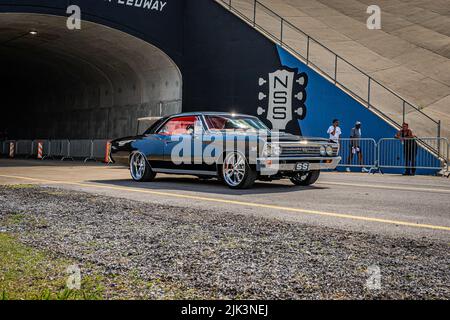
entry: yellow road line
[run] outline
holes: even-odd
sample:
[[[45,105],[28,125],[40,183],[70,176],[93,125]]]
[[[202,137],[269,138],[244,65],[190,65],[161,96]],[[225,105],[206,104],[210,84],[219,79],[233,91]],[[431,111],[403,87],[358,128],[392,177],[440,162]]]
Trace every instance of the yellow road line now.
[[[386,185],[360,184],[339,182],[327,182],[323,181],[325,182],[319,182],[316,184],[321,185],[332,185],[341,186],[362,187],[367,188],[384,189],[391,190],[414,191],[423,192],[444,193],[450,193],[450,189],[428,188],[427,188],[417,187],[419,188],[413,187],[394,186]]]
[[[133,192],[178,198],[228,204],[257,208],[273,209],[277,210],[301,213],[306,214],[323,216],[347,219],[381,223],[436,230],[450,231],[450,227],[446,226],[442,226],[425,224],[421,224],[403,221],[368,217],[353,215],[305,209],[286,207],[274,205],[239,201],[216,198],[197,196],[192,195],[180,194],[128,187],[111,186],[102,184],[91,184],[76,182],[72,182],[52,180],[40,179],[27,177],[4,175],[0,175],[0,177],[12,179],[18,179],[50,184],[60,184],[91,188],[100,188],[112,190]]]

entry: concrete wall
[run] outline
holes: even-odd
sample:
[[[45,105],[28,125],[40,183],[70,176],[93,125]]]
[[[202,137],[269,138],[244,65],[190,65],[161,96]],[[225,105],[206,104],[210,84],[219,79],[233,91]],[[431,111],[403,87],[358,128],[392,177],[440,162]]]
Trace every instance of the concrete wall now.
[[[289,22],[380,82],[420,109],[433,119],[442,121],[442,136],[450,139],[450,2],[446,0],[275,0],[258,0],[263,4],[283,17],[285,21]],[[403,102],[377,85],[372,84],[370,101],[375,107],[400,124],[403,120]],[[367,78],[360,75],[353,67],[339,60],[338,65],[338,78],[340,82],[365,99],[368,95]],[[437,124],[406,105],[406,119],[420,137],[436,136]],[[334,76],[334,57],[324,48],[313,43],[309,49],[310,60],[330,76]],[[284,43],[306,57],[306,36],[295,32],[287,23],[284,28]],[[278,36],[280,35],[280,19],[274,18],[259,5],[256,14],[258,25]],[[369,5],[378,5],[381,10],[381,30],[368,30],[366,23],[369,16],[366,11]],[[253,0],[232,0],[233,6],[239,9],[240,14],[252,19],[254,13]]]
[[[159,49],[139,39],[111,28],[84,21],[82,31],[68,31],[65,26],[66,18],[54,16],[29,14],[0,14],[2,24],[9,27],[0,31],[0,43],[12,38],[35,25],[40,25],[38,37],[27,35],[3,45],[0,52],[0,66],[8,87],[0,121],[0,132],[7,128],[10,138],[112,138],[135,134],[137,123],[136,118],[181,112],[182,84],[181,73],[173,61]]]

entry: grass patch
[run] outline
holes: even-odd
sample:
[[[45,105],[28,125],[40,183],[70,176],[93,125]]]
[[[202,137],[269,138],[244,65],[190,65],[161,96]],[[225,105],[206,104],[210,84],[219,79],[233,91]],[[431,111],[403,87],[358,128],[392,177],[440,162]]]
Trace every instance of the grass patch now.
[[[5,188],[10,189],[32,189],[37,187],[36,185],[30,184],[17,184],[13,185],[4,185]]]
[[[2,226],[8,227],[17,225],[21,224],[24,220],[25,219],[25,215],[20,213],[9,213],[0,219],[0,221]]]
[[[131,271],[126,275],[120,274],[111,274],[105,275],[98,266],[86,264],[81,267],[81,290],[71,290],[67,288],[67,280],[70,274],[66,271],[68,267],[77,264],[72,259],[56,258],[47,253],[25,245],[21,243],[13,236],[7,233],[0,233],[0,300],[88,300],[111,299],[121,300],[128,299],[197,299],[214,298],[214,296],[205,296],[196,290],[171,281],[158,279],[149,281],[141,278],[137,270]]]
[[[69,275],[66,271],[68,266],[73,265],[73,261],[62,259],[55,259],[40,251],[28,247],[20,243],[13,237],[7,234],[0,234],[0,299],[16,300],[20,299],[31,300],[93,300],[102,298],[103,288],[98,277],[92,276],[82,277],[81,290],[71,290],[66,287],[66,282]]]

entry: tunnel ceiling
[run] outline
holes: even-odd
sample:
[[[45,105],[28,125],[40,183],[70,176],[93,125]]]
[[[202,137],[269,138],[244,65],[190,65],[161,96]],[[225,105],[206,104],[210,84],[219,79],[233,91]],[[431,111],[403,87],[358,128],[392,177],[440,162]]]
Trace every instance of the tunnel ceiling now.
[[[107,126],[131,127],[129,121],[135,121],[137,117],[150,115],[159,101],[171,101],[181,99],[181,75],[178,68],[171,59],[155,46],[123,32],[90,22],[82,21],[82,29],[73,31],[66,28],[66,18],[48,15],[34,14],[2,13],[0,17],[0,65],[5,76],[8,80],[2,87],[7,89],[7,102],[30,113],[37,111],[41,114],[46,112],[57,113],[67,113],[82,110],[92,111],[113,108],[111,124],[96,124],[91,115],[87,115],[85,121],[91,121],[89,130],[104,130]],[[134,113],[129,115],[130,120],[118,114],[126,108],[134,107]],[[111,135],[110,132],[103,133],[93,132],[95,136]],[[31,30],[38,31],[37,35],[30,35]],[[57,131],[56,124],[52,124],[53,131]],[[125,134],[125,132],[117,132],[113,135]]]

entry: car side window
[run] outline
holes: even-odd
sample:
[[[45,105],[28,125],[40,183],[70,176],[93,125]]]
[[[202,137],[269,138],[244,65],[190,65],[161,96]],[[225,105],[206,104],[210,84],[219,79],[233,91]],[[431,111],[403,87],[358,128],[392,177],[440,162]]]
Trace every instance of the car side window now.
[[[158,127],[168,119],[166,118],[162,118],[158,120],[147,129],[143,134],[143,135],[147,135],[154,134]]]
[[[192,133],[194,129],[197,118],[194,116],[187,116],[185,117],[181,117],[172,119],[165,123],[162,128],[158,132],[158,134],[163,135],[169,136],[176,135],[188,135]]]

